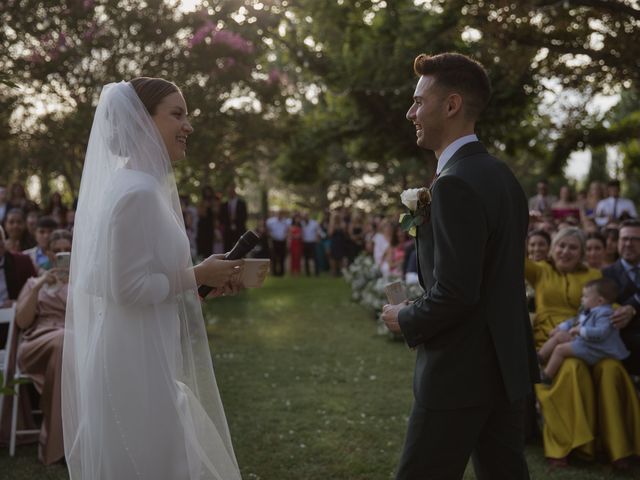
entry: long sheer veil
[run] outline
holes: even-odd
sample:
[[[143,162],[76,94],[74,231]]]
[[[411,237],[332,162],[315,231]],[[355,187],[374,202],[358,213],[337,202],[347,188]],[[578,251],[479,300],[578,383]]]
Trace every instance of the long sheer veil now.
[[[103,88],[95,114],[83,171],[74,231],[63,355],[62,395],[65,452],[72,480],[187,479],[239,480],[240,475],[216,382],[186,235],[176,185],[166,147],[154,123],[129,82],[111,83]]]

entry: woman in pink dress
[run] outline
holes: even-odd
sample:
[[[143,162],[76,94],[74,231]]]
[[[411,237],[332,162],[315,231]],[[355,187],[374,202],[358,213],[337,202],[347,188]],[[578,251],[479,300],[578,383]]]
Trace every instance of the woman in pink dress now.
[[[41,405],[43,417],[39,441],[39,460],[45,464],[52,464],[64,458],[64,449],[61,412],[61,392],[62,352],[68,285],[68,273],[63,269],[53,268],[39,277],[29,279],[23,289],[18,299],[16,314],[16,323],[23,332],[22,340],[18,348],[17,360],[22,372],[29,375],[41,397]],[[56,253],[71,252],[72,234],[66,230],[57,230],[52,233],[47,253],[54,265]]]
[[[293,218],[291,226],[289,230],[290,267],[290,271],[292,275],[299,275],[301,270],[301,261],[303,248],[302,235],[302,230],[300,218],[299,214],[295,214]]]

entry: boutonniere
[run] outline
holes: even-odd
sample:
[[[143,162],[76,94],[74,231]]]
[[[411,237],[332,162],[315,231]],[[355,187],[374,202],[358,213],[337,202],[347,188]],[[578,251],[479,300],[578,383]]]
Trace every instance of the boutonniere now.
[[[412,237],[416,237],[417,227],[428,221],[430,217],[431,193],[429,188],[424,187],[422,188],[410,189],[406,190],[401,193],[401,201],[408,209],[410,213],[403,213],[400,217],[400,225],[403,230],[409,233]]]

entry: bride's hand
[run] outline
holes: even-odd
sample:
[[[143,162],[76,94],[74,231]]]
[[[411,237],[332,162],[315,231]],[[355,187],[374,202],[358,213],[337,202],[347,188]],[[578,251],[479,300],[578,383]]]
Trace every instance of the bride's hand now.
[[[241,277],[244,266],[244,260],[223,260],[215,255],[209,257],[196,266],[194,269],[197,285],[205,285],[213,287],[222,287],[229,283],[238,283],[238,279]]]

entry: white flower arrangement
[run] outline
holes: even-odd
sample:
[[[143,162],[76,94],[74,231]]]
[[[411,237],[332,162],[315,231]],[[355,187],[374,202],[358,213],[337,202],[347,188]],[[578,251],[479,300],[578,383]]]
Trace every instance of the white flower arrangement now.
[[[380,317],[383,306],[388,303],[384,289],[385,285],[394,281],[403,279],[396,277],[383,277],[380,269],[376,266],[372,257],[366,254],[360,254],[348,268],[343,271],[344,277],[351,286],[352,290],[352,300],[356,301],[373,313],[378,322],[377,329],[378,333],[382,335],[390,335],[394,337],[400,337],[390,333],[386,328]],[[407,295],[410,300],[414,300],[422,296],[423,291],[419,284],[411,284],[406,286]]]

